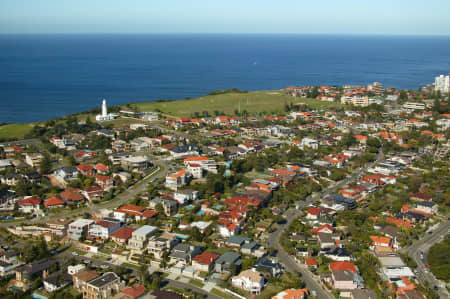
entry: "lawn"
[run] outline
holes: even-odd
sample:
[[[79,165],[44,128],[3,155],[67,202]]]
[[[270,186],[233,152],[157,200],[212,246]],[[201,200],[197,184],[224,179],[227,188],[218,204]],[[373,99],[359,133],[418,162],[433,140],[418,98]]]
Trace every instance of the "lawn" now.
[[[221,291],[216,288],[213,288],[211,291],[211,293],[225,299],[233,299],[234,297],[225,293]]]
[[[25,134],[26,134],[31,131],[34,125],[32,124],[5,124],[7,125],[0,126],[0,140],[3,139],[23,139]]]
[[[204,284],[201,282],[197,280],[192,279],[188,281],[190,282],[189,283],[193,285],[198,287],[199,288],[203,288]]]
[[[294,103],[305,103],[316,109],[323,109],[332,106],[340,105],[340,104],[329,102],[323,102],[312,99],[307,99],[295,98],[291,96],[285,95],[283,91],[275,90],[277,91],[261,91],[245,93],[229,93],[217,95],[209,95],[197,98],[165,102],[151,102],[137,103],[138,108],[142,111],[154,111],[158,109],[162,112],[169,115],[183,117],[189,117],[196,112],[202,114],[203,111],[208,111],[213,117],[215,109],[228,115],[234,115],[234,111],[240,107],[241,112],[245,110],[251,114],[255,115],[260,112],[269,114],[280,113],[284,111],[285,104]]]

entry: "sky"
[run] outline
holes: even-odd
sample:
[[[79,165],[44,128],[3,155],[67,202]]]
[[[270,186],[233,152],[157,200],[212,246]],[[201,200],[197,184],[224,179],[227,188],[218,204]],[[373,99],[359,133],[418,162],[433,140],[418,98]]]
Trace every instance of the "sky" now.
[[[0,33],[275,33],[298,34],[378,34],[401,35],[450,35],[450,0],[319,0],[197,0],[0,0]]]

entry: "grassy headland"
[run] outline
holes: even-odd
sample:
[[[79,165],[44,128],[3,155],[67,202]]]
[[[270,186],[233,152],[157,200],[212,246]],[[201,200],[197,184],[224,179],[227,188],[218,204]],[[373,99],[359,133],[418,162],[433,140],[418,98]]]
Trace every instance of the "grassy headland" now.
[[[264,113],[269,114],[273,114],[280,113],[284,111],[285,104],[294,103],[304,103],[315,109],[323,109],[332,106],[336,106],[341,104],[330,102],[324,102],[313,99],[305,99],[295,98],[285,95],[283,91],[275,90],[270,91],[260,91],[244,93],[240,92],[234,92],[204,96],[196,98],[173,101],[158,102],[151,102],[135,103],[140,111],[153,111],[157,110],[169,115],[181,117],[191,117],[196,111],[201,115],[203,111],[208,111],[209,115],[214,115],[214,111],[219,111],[227,115],[233,115],[235,110],[240,108],[241,112],[245,110],[250,114]]]
[[[33,127],[33,124],[6,124],[0,126],[0,140],[12,139],[17,138],[17,139],[21,139],[29,132],[30,132]]]

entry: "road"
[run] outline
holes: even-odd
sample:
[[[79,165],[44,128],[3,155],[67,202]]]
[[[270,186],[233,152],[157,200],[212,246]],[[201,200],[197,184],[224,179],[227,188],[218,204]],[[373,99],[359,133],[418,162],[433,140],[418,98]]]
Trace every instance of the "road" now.
[[[425,266],[425,261],[421,259],[421,252],[423,252],[425,258],[428,251],[434,244],[439,242],[443,236],[447,235],[450,228],[450,221],[446,221],[441,223],[438,228],[434,230],[431,234],[428,234],[423,238],[415,242],[410,246],[403,249],[402,251],[407,253],[417,264],[417,277],[421,283],[425,285],[425,282],[428,282],[429,286],[433,287],[436,286],[441,286],[441,284],[430,271],[427,270]],[[449,292],[447,291],[445,287],[440,287],[438,291],[440,298],[450,298]]]
[[[349,177],[332,185],[320,192],[314,193],[310,196],[298,206],[298,210],[294,210],[287,211],[288,215],[283,214],[286,218],[286,223],[278,226],[278,229],[270,235],[267,241],[267,246],[277,250],[277,256],[280,262],[283,263],[289,272],[298,272],[302,274],[302,279],[305,283],[307,288],[311,291],[316,291],[318,298],[334,298],[329,291],[325,289],[321,283],[317,281],[310,271],[298,264],[282,247],[279,242],[280,236],[293,220],[300,215],[299,209],[300,210],[312,204],[315,200],[329,196],[337,191],[336,190],[358,179],[368,167],[370,167],[382,159],[384,159],[384,155],[381,148],[376,160],[369,165],[353,172]]]
[[[156,160],[152,162],[159,167],[159,171],[152,175],[149,175],[126,190],[122,193],[118,195],[114,199],[107,203],[91,204],[85,207],[79,209],[73,210],[64,211],[56,216],[51,214],[48,216],[37,218],[29,219],[25,219],[17,221],[4,222],[0,223],[0,227],[7,227],[14,226],[19,224],[24,223],[28,225],[42,223],[55,218],[69,218],[79,216],[86,212],[91,213],[95,213],[102,209],[109,209],[117,207],[122,205],[135,197],[135,195],[147,191],[147,184],[152,180],[156,178],[162,178],[166,176],[169,168],[165,160]]]
[[[288,272],[297,273],[301,273],[302,275],[301,279],[305,282],[307,288],[310,292],[315,291],[318,298],[327,298],[331,299],[334,298],[322,285],[321,283],[317,281],[309,270],[300,266],[282,247],[279,242],[280,236],[293,220],[301,213],[297,210],[293,210],[295,211],[290,211],[286,218],[286,223],[282,225],[279,225],[277,230],[270,235],[267,241],[267,245],[277,250],[277,257],[280,262],[285,266]],[[312,199],[302,202],[302,208],[312,203]]]
[[[61,253],[54,257],[55,258],[64,264],[67,263],[73,257],[80,261],[80,263],[84,263],[84,261],[89,261],[91,266],[99,267],[101,271],[109,271],[118,266],[108,261],[102,261],[92,258],[84,256],[75,256],[70,253],[66,251]],[[210,299],[223,299],[218,296],[208,292],[194,285],[187,283],[181,282],[183,281],[172,280],[166,277],[161,277],[161,281],[164,286],[169,288],[172,287],[178,289],[190,289],[195,292],[206,296]],[[122,266],[133,272],[134,276],[139,277],[139,273],[134,268]],[[110,267],[105,269],[100,267],[103,265],[107,265]]]

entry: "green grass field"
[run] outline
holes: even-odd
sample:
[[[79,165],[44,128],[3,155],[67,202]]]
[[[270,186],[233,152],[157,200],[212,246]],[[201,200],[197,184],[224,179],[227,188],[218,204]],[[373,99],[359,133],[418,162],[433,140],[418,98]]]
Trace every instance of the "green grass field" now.
[[[11,139],[15,138],[19,139],[23,139],[24,135],[31,131],[32,127],[33,129],[33,124],[5,124],[7,125],[0,126],[0,139]]]
[[[209,95],[192,99],[167,102],[145,102],[136,104],[141,111],[153,111],[158,109],[164,113],[170,115],[182,117],[189,117],[196,112],[202,114],[203,111],[208,111],[210,115],[214,115],[215,110],[223,112],[227,115],[234,115],[234,111],[240,107],[241,112],[245,110],[253,115],[262,112],[269,114],[283,113],[285,104],[294,103],[306,103],[311,107],[317,109],[325,109],[331,106],[341,105],[337,103],[323,102],[312,99],[305,99],[295,98],[284,94],[284,91],[274,91],[261,91],[245,93],[229,93],[217,95]]]

